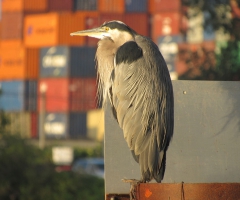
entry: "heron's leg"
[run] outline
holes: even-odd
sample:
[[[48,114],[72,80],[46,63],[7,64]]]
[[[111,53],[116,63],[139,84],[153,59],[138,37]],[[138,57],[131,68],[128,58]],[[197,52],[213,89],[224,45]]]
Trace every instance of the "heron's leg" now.
[[[139,184],[144,182],[142,180],[130,179],[122,179],[122,181],[126,183],[130,183],[130,200],[134,200],[138,199],[136,197],[136,188],[138,185]]]

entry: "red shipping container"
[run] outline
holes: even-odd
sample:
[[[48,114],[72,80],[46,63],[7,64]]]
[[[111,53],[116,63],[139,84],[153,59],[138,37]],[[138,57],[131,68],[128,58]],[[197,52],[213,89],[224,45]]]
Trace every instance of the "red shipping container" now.
[[[46,87],[46,108],[45,108],[47,112],[66,111],[70,110],[69,109],[69,99],[68,101],[69,95],[68,97],[69,92],[68,88],[69,82],[69,80],[65,78],[53,79],[55,78],[51,78],[47,79],[42,79],[39,81],[38,88],[39,86],[38,93],[38,99],[39,97],[38,104],[38,110],[41,110],[41,97],[40,88],[42,87]]]
[[[31,138],[37,138],[38,136],[38,114],[36,112],[32,112],[31,115]]]
[[[139,34],[146,36],[149,36],[149,18],[148,14],[142,13],[128,13],[124,15],[124,19],[123,22],[125,23]]]
[[[155,43],[157,43],[157,39],[159,36],[168,35],[176,35],[180,33],[180,22],[181,18],[179,13],[177,12],[164,12],[166,13],[161,13],[153,15],[152,26],[152,39],[153,39]]]
[[[90,78],[71,78],[70,81],[70,87],[69,85],[70,93],[70,110],[73,111],[86,111],[92,109],[96,109],[97,98],[96,93],[97,95],[97,84],[96,79]]]
[[[38,104],[38,110],[42,109],[41,108],[41,100],[40,87],[45,84],[46,90],[46,108],[45,108],[47,112],[57,112],[80,111],[85,111],[93,109],[96,109],[96,98],[97,86],[95,78],[69,78],[71,79],[65,78],[47,78],[45,79],[40,79],[39,83],[38,96],[39,97]]]
[[[102,24],[105,22],[116,20],[123,21],[124,17],[124,14],[114,13],[110,13],[106,14],[106,13],[104,14],[100,14],[99,19],[99,23]]]
[[[5,40],[6,39],[22,39],[23,37],[23,20],[24,16],[23,12],[3,12],[2,15],[2,26],[1,35],[1,39]]]
[[[149,4],[148,6],[149,10],[150,13],[153,14],[158,12],[162,12],[177,11],[177,12],[180,11],[181,5],[181,0],[148,0]]]
[[[71,11],[73,7],[73,0],[48,0],[49,11]]]

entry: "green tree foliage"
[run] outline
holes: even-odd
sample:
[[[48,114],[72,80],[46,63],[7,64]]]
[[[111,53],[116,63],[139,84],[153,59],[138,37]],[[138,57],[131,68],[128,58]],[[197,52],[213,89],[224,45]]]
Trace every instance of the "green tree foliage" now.
[[[231,4],[230,0],[211,0],[207,1],[203,0],[182,0],[182,4],[185,11],[184,13],[188,19],[190,17],[187,12],[188,8],[194,8],[196,16],[200,12],[204,12],[204,22],[203,26],[206,32],[210,26],[215,31],[223,30],[222,34],[226,34],[230,35],[229,39],[215,41],[216,48],[211,50],[202,48],[198,48],[198,50],[194,52],[191,51],[187,52],[180,52],[179,55],[184,54],[186,58],[185,63],[188,70],[183,74],[182,73],[179,77],[180,80],[206,80],[239,81],[240,79],[240,16],[231,15]],[[240,0],[235,1],[240,9]],[[211,28],[208,30],[212,31]]]
[[[9,120],[6,116],[4,112],[5,111],[0,110],[0,134],[1,134],[6,131],[5,130],[6,125],[10,124],[9,123]],[[0,94],[1,96],[1,92]]]
[[[55,171],[55,167],[51,161],[51,157],[49,153],[49,149],[45,150],[41,150],[29,144],[24,140],[16,136],[11,136],[3,134],[0,143],[0,196],[1,200],[9,199],[14,200],[18,199],[19,200],[70,200],[75,199],[100,200],[104,199],[104,180],[92,176],[76,174],[72,172],[63,172],[59,173]]]

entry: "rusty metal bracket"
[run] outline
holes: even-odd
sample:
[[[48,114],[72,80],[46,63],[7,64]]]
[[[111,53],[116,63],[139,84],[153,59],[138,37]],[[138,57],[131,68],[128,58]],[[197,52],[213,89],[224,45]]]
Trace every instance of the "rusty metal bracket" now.
[[[240,200],[240,183],[179,183],[173,184],[161,183],[141,183],[136,186],[136,200],[227,200]],[[127,194],[106,194],[106,200],[129,200],[130,196]]]
[[[161,183],[163,184],[153,183],[147,184],[139,184],[137,187],[137,194],[138,200],[162,200],[160,199],[169,200],[224,200],[235,200],[240,199],[240,183],[187,183],[169,184]]]

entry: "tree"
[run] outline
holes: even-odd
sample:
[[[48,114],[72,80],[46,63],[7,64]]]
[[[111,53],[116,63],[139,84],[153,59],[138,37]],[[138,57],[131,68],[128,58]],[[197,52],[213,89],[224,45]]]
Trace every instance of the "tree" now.
[[[22,200],[68,200],[77,199],[100,200],[104,199],[104,180],[92,176],[76,174],[70,171],[68,172],[56,172],[49,153],[45,153],[50,151],[50,149],[41,150],[27,143],[27,141],[17,136],[3,134],[0,143],[0,186],[0,199]]]

